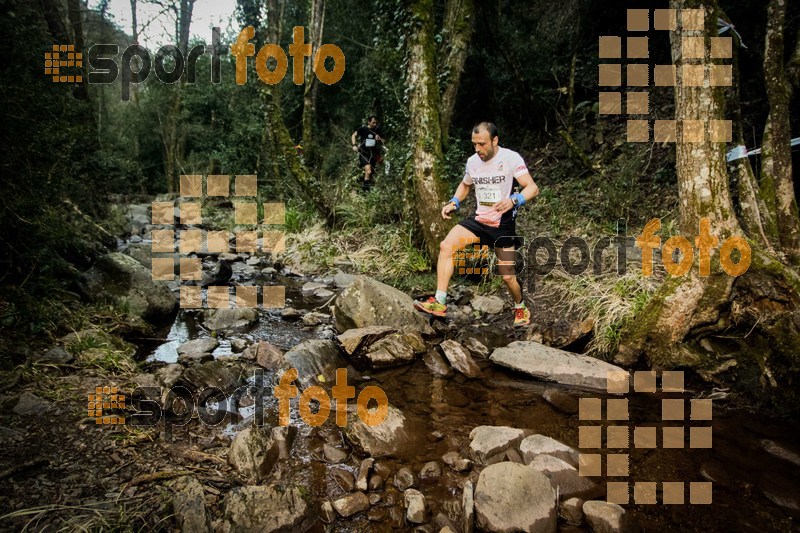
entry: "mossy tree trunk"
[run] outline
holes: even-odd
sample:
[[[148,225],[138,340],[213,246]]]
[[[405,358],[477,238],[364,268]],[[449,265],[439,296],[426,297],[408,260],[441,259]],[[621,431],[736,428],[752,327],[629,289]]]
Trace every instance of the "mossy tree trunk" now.
[[[760,248],[757,239],[748,239],[753,252],[749,269],[739,277],[730,276],[720,267],[719,248],[725,238],[744,234],[733,212],[725,163],[725,144],[711,141],[706,127],[704,142],[686,142],[683,138],[688,132],[686,120],[720,120],[723,116],[723,91],[718,87],[687,87],[681,67],[686,61],[681,57],[682,40],[688,37],[704,37],[706,57],[698,62],[709,66],[710,37],[716,35],[717,8],[715,0],[671,0],[670,7],[678,11],[678,22],[684,9],[702,9],[705,15],[705,30],[688,30],[681,27],[671,34],[673,60],[677,66],[677,84],[675,90],[676,118],[679,124],[676,156],[682,233],[695,247],[693,265],[686,275],[675,277],[669,276],[645,307],[626,328],[615,361],[624,365],[634,365],[643,354],[652,368],[693,368],[701,375],[720,383],[755,382],[773,386],[790,384],[795,379],[800,358],[795,351],[800,339],[800,275]],[[711,225],[711,233],[720,240],[712,249],[710,276],[700,276],[697,247],[694,242],[700,218],[709,218]],[[791,387],[776,391],[791,394]]]
[[[309,13],[309,28],[310,34],[309,39],[312,45],[312,56],[306,60],[302,123],[302,139],[305,161],[310,163],[313,168],[316,163],[317,153],[314,135],[315,125],[316,104],[319,85],[319,81],[313,73],[313,56],[322,44],[325,12],[325,0],[310,0]]]
[[[440,212],[448,194],[442,175],[442,163],[440,98],[435,69],[433,9],[432,0],[418,0],[411,5],[411,33],[409,37],[407,86],[409,91],[409,104],[412,145],[413,181],[416,198],[416,206],[419,224],[427,250],[435,262],[438,256],[439,244],[445,237],[451,225],[441,217]]]
[[[783,252],[796,262],[800,260],[800,220],[793,186],[791,154],[789,144],[791,139],[789,106],[791,91],[784,68],[784,27],[786,0],[770,0],[767,7],[767,21],[765,42],[764,73],[766,90],[770,105],[770,109],[762,145],[762,182],[768,183],[768,189],[774,189],[774,202],[780,246]]]
[[[440,116],[441,120],[442,142],[448,142],[449,129],[458,92],[461,76],[467,56],[475,25],[475,7],[474,0],[448,0],[446,4],[441,48],[439,52],[439,76],[443,78],[443,85]]]

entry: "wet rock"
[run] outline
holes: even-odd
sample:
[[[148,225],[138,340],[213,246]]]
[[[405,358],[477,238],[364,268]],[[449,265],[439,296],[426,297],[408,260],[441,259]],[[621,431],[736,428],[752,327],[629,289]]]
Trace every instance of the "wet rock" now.
[[[390,524],[393,529],[399,529],[405,527],[405,514],[402,508],[396,506],[390,508],[389,513]]]
[[[201,362],[213,360],[211,352],[219,346],[218,340],[212,337],[205,337],[188,341],[177,348],[178,356],[178,363],[188,363]]]
[[[764,439],[760,441],[762,447],[767,453],[785,461],[792,463],[797,466],[800,466],[800,454],[797,453],[789,449],[784,445],[768,439]]]
[[[257,486],[248,486],[232,489],[224,499],[224,531],[234,532],[245,531],[305,531],[312,526],[316,518],[313,508],[300,488],[295,486],[283,487],[261,485]]]
[[[407,449],[413,441],[408,422],[402,412],[394,406],[389,405],[386,419],[382,423],[375,426],[369,426],[358,417],[353,407],[348,409],[348,423],[344,433],[348,441],[363,454],[373,457],[382,457],[395,455],[402,449]]]
[[[153,374],[144,373],[140,373],[133,376],[131,379],[137,387],[146,388],[158,388],[163,386],[163,383],[159,380],[157,376]]]
[[[798,486],[796,476],[793,476],[787,472],[772,472],[768,474],[762,473],[757,483],[759,489],[761,490],[765,497],[778,506],[796,513],[800,510],[800,489]]]
[[[376,493],[372,493],[368,495],[369,500],[371,505],[375,505],[381,501],[381,495]]]
[[[424,482],[427,481],[435,481],[442,475],[442,471],[441,467],[437,461],[431,461],[424,464],[420,471],[419,476],[420,480]]]
[[[355,488],[355,479],[352,473],[342,468],[337,467],[330,470],[330,474],[339,486],[346,492],[352,492]]]
[[[253,257],[248,258],[245,262],[246,265],[256,267],[254,266],[258,266],[261,264],[262,258],[257,256],[253,256]]]
[[[335,310],[334,315],[338,331],[343,332],[350,329],[378,325],[390,326],[402,331],[414,330],[426,334],[433,333],[427,320],[416,311],[413,306],[413,300],[407,295],[392,287],[365,276],[357,276],[352,285],[343,291],[335,301]]]
[[[532,468],[545,474],[552,482],[554,487],[558,488],[559,497],[563,499],[575,497],[579,498],[588,499],[599,496],[603,494],[603,490],[589,478],[580,476],[576,468],[560,459],[549,455],[537,455],[529,465]]]
[[[471,307],[480,313],[494,315],[502,312],[505,305],[504,301],[500,298],[492,295],[486,296],[477,295],[471,300]]]
[[[154,282],[152,278],[152,272],[130,256],[115,252],[101,257],[90,270],[80,276],[78,283],[81,290],[90,300],[97,302],[109,302],[126,308],[131,315],[140,317],[153,324],[161,324],[173,317],[178,307],[178,301],[166,284]]]
[[[482,373],[480,369],[471,357],[460,344],[452,340],[445,340],[439,345],[442,351],[454,369],[459,372],[470,378],[480,377]]]
[[[578,398],[560,389],[554,388],[548,388],[543,392],[542,396],[545,400],[559,411],[565,414],[574,414],[578,412],[579,406]]]
[[[61,346],[57,346],[52,348],[37,358],[37,361],[42,362],[49,362],[59,364],[67,364],[73,361],[75,358]]]
[[[325,288],[321,288],[323,289],[318,289],[313,293],[314,297],[324,300],[328,300],[332,298],[335,294],[335,293]]]
[[[385,480],[381,475],[373,474],[369,479],[368,486],[368,490],[371,492],[381,491],[384,486]]]
[[[464,485],[462,496],[462,533],[472,533],[474,526],[474,515],[475,511],[474,504],[474,487],[472,481],[466,481]]]
[[[165,388],[171,388],[180,378],[184,370],[183,366],[177,363],[173,363],[160,368],[155,371],[156,378],[163,384]]]
[[[406,508],[406,518],[410,524],[421,524],[427,522],[427,509],[425,496],[422,493],[415,489],[410,488],[404,491],[404,505]]]
[[[442,456],[442,461],[450,467],[457,472],[463,472],[470,469],[472,465],[471,461],[462,457],[458,452],[452,451],[447,453]]]
[[[427,347],[422,337],[419,332],[415,331],[407,331],[400,334],[404,342],[408,344],[413,349],[414,353],[418,355],[427,352]]]
[[[360,352],[379,340],[396,331],[395,329],[387,326],[371,326],[371,327],[351,329],[338,336],[337,339],[343,350],[349,355],[359,356]]]
[[[232,443],[228,453],[228,461],[240,473],[254,482],[259,483],[265,479],[279,459],[280,452],[271,432],[271,428],[251,426],[237,434]]]
[[[176,479],[172,482],[171,487],[174,492],[172,500],[173,513],[179,529],[183,532],[190,533],[206,531],[211,531],[205,506],[205,496],[202,484],[192,476],[184,476]]]
[[[555,494],[547,477],[529,467],[508,462],[503,462],[486,467],[480,474],[475,491],[475,510],[478,527],[490,531],[502,532],[521,531],[531,531],[547,533],[556,533],[556,517]]]
[[[388,517],[388,510],[381,508],[371,508],[367,513],[367,519],[371,522],[381,522],[385,521]]]
[[[320,509],[320,518],[323,523],[330,524],[336,520],[337,516],[335,509],[330,501],[326,501],[321,504]]]
[[[252,308],[235,308],[231,309],[208,309],[203,311],[203,324],[207,329],[228,334],[245,331],[254,325],[258,319],[258,314],[256,310]]]
[[[296,309],[291,307],[287,307],[281,310],[281,315],[282,319],[290,321],[298,320],[302,315],[302,313]]]
[[[335,381],[337,368],[347,368],[347,363],[343,358],[337,344],[330,340],[322,340],[312,339],[297,345],[283,356],[289,367],[297,369],[298,379],[303,388],[312,385],[318,385]],[[348,374],[353,376],[354,372]]]
[[[402,365],[410,362],[414,360],[416,356],[414,349],[404,339],[402,335],[396,334],[392,334],[372,344],[363,354],[364,359],[369,363],[372,368],[385,368]]]
[[[635,531],[633,524],[623,508],[619,505],[602,501],[586,501],[583,505],[582,510],[588,524],[594,533],[624,533]]]
[[[393,484],[398,490],[403,491],[412,487],[417,487],[417,481],[416,477],[409,467],[401,467],[395,475]]]
[[[340,516],[347,518],[364,511],[370,508],[370,505],[368,496],[362,492],[355,492],[333,502],[333,507]]]
[[[13,408],[13,412],[19,415],[27,417],[29,416],[34,417],[51,411],[54,409],[54,405],[50,402],[41,398],[34,394],[29,392],[25,392],[19,396],[18,400]]]
[[[588,356],[580,355],[553,348],[531,341],[516,341],[503,348],[496,349],[489,358],[495,364],[528,374],[534,378],[597,390],[606,391],[607,373],[612,371],[625,372],[622,368]]]
[[[341,463],[347,460],[349,454],[326,443],[323,446],[323,456],[325,460],[330,463]]]
[[[318,289],[322,289],[327,288],[325,284],[313,282],[307,282],[301,287],[301,291],[304,296],[310,296],[314,294]]]
[[[330,319],[330,315],[322,313],[316,312],[309,312],[303,316],[302,321],[305,327],[315,327],[321,324],[326,324]]]
[[[583,512],[582,507],[585,502],[581,498],[570,498],[564,499],[559,506],[559,516],[563,518],[569,525],[580,526],[583,521]]]
[[[216,388],[226,394],[231,392],[243,383],[238,374],[236,373],[220,361],[211,361],[206,363],[193,365],[185,369],[178,380],[176,384],[186,386],[190,392],[198,391],[211,392],[211,388]]]
[[[274,276],[277,272],[276,268],[271,267],[268,267],[261,269],[260,273],[264,276],[269,277],[270,277]]]
[[[247,348],[250,343],[247,339],[236,338],[231,340],[231,350],[236,353],[241,353]]]
[[[356,489],[360,491],[366,491],[368,488],[368,481],[371,468],[374,463],[374,458],[368,457],[363,460],[359,468],[358,473],[356,480]]]
[[[470,452],[473,458],[478,464],[489,465],[502,461],[507,450],[516,446],[521,442],[525,435],[524,430],[503,426],[479,426],[470,431]]]
[[[389,478],[392,474],[392,470],[388,463],[382,462],[376,462],[373,467],[373,472],[377,475],[381,476],[385,480]]]
[[[426,366],[434,376],[447,378],[453,376],[454,372],[452,368],[442,355],[441,355],[434,349],[429,351],[423,356],[423,360]]]
[[[574,449],[552,438],[539,434],[534,434],[523,439],[519,446],[525,464],[530,464],[536,456],[542,454],[556,457],[577,468],[578,464],[578,452]]]
[[[262,368],[272,370],[287,367],[283,352],[275,346],[265,341],[259,341],[246,349],[242,354],[242,358],[246,360],[253,361]]]
[[[463,345],[473,356],[485,359],[489,357],[490,352],[488,348],[482,343],[473,337],[468,337],[463,343]]]

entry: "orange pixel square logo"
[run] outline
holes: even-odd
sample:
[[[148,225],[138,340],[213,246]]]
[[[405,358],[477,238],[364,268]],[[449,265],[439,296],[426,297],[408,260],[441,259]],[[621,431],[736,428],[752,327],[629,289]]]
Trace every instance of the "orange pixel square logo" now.
[[[94,394],[88,394],[87,413],[88,417],[95,419],[96,424],[101,425],[122,425],[126,424],[126,420],[124,416],[104,416],[104,409],[125,409],[125,396],[119,392],[117,387],[104,386],[106,387],[97,386]]]
[[[598,58],[606,60],[628,60],[624,70],[619,62],[601,63],[599,67],[599,115],[635,115],[627,120],[627,142],[655,142],[700,143],[705,141],[725,143],[732,141],[731,121],[714,119],[692,120],[678,119],[650,121],[640,115],[649,115],[649,89],[651,85],[658,87],[667,86],[701,90],[732,85],[732,65],[724,62],[732,59],[732,38],[714,36],[707,39],[704,33],[708,14],[702,9],[627,9],[627,35],[625,39],[619,36],[600,36]],[[649,37],[637,34],[652,30],[678,32],[680,56],[676,60],[677,65],[649,65]]]
[[[630,474],[630,449],[685,449],[688,434],[688,449],[712,448],[712,427],[705,422],[712,420],[712,399],[689,399],[689,422],[700,424],[690,426],[687,432],[684,423],[687,419],[686,400],[682,397],[661,399],[661,419],[663,427],[630,424],[628,398],[613,398],[607,399],[583,397],[579,401],[579,420],[597,422],[578,427],[579,448],[589,453],[579,453],[579,475],[586,477],[600,477],[604,474],[609,478],[628,478]],[[607,502],[619,504],[629,504],[633,494],[633,504],[658,504],[659,484],[661,488],[661,504],[686,504],[684,493],[688,484],[689,504],[712,504],[712,482],[654,481],[637,481],[610,479],[607,483]],[[634,373],[616,371],[608,372],[606,390],[608,394],[623,395],[631,393],[631,384],[634,393],[654,394],[659,392],[657,371],[635,371]],[[684,373],[680,371],[662,371],[660,376],[661,380],[660,393],[665,394],[684,394]],[[627,421],[621,425],[616,421]],[[612,424],[601,425],[605,421]]]
[[[52,52],[46,52],[44,70],[46,75],[52,76],[53,83],[81,83],[83,79],[82,75],[66,74],[62,69],[71,67],[80,69],[83,64],[83,54],[74,50],[74,45],[52,45]]]

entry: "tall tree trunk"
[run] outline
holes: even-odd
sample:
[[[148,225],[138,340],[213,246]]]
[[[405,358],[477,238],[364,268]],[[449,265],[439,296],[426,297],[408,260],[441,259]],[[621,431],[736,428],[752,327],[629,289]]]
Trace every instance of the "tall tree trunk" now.
[[[766,90],[770,106],[762,149],[762,181],[769,187],[774,185],[774,200],[779,239],[782,250],[795,261],[800,260],[800,220],[793,186],[790,144],[791,137],[789,117],[790,88],[784,69],[784,38],[785,0],[770,0],[767,7],[767,23],[765,43],[764,70]]]
[[[307,59],[305,66],[305,80],[302,125],[302,133],[305,161],[310,164],[312,168],[316,166],[317,152],[314,135],[317,94],[318,94],[319,82],[313,71],[313,56],[322,44],[325,12],[325,0],[310,0],[310,11],[309,16],[310,34],[309,38],[312,46],[311,57]]]
[[[71,43],[68,27],[65,23],[63,14],[61,8],[61,2],[58,0],[42,0],[41,4],[44,18],[47,24],[49,32],[57,44],[67,44]]]
[[[623,340],[614,359],[619,364],[632,365],[645,353],[651,368],[696,369],[701,376],[712,376],[715,381],[738,389],[762,400],[769,398],[780,399],[781,394],[795,394],[790,387],[778,388],[776,384],[796,381],[800,360],[796,347],[800,341],[800,275],[768,255],[759,246],[736,245],[748,251],[749,268],[735,278],[722,268],[719,253],[725,237],[740,237],[741,229],[731,208],[725,165],[724,142],[716,143],[707,138],[701,142],[686,142],[687,126],[679,126],[676,148],[676,164],[680,200],[681,232],[691,243],[698,234],[698,218],[710,218],[710,233],[720,241],[713,244],[709,272],[702,275],[702,259],[698,262],[700,243],[694,241],[693,260],[687,274],[668,277],[642,310],[625,328],[622,335]],[[716,34],[717,9],[715,0],[671,0],[670,7],[677,10],[679,21],[686,9],[699,9],[704,12],[705,30],[690,30],[680,26],[671,35],[672,55],[677,67],[677,82],[675,90],[675,114],[679,124],[687,120],[713,120],[722,118],[723,93],[719,87],[687,87],[683,76],[681,52],[683,38],[704,37],[706,56],[699,64],[709,67],[709,37]],[[763,388],[753,387],[749,376],[760,374]],[[737,369],[722,375],[729,368],[732,357]],[[718,353],[724,353],[726,358],[717,358]],[[764,394],[764,386],[773,394]]]
[[[447,0],[444,20],[442,46],[440,53],[439,75],[445,75],[441,101],[441,119],[442,141],[447,143],[449,135],[449,129],[457,97],[461,76],[467,56],[475,25],[475,9],[474,0]]]
[[[68,15],[73,33],[73,40],[76,51],[84,51],[85,47],[85,42],[83,30],[82,9],[80,0],[67,0],[68,10]],[[88,85],[88,79],[86,65],[89,61],[85,61],[83,66],[80,69],[81,75],[80,90],[73,92],[78,99],[89,100]]]
[[[426,247],[435,264],[441,243],[451,226],[439,215],[446,198],[446,187],[441,176],[441,163],[442,157],[441,142],[440,101],[435,69],[433,32],[434,33],[432,0],[416,0],[411,6],[411,32],[408,42],[408,65],[407,84],[409,91],[410,125],[411,129],[413,170],[413,180],[417,203],[418,219]]]

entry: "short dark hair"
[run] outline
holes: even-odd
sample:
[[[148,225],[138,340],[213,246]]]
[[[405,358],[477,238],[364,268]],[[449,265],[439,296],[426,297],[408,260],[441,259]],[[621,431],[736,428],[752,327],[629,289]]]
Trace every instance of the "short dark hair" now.
[[[490,138],[498,137],[498,130],[495,124],[491,122],[483,121],[476,124],[472,129],[472,133],[480,133],[481,130],[484,129],[490,134]]]
[[[367,123],[371,121],[373,119],[378,120],[378,117],[375,115],[371,115],[367,117]]]

